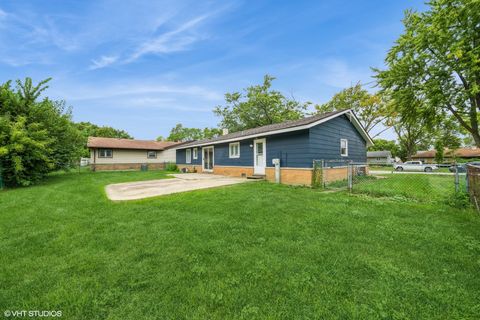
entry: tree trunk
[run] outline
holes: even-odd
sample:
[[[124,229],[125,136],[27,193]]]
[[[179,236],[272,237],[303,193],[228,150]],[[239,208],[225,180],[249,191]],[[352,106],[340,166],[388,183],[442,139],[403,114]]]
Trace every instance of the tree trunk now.
[[[478,131],[477,132],[473,132],[471,133],[475,143],[476,147],[480,148],[480,135]]]

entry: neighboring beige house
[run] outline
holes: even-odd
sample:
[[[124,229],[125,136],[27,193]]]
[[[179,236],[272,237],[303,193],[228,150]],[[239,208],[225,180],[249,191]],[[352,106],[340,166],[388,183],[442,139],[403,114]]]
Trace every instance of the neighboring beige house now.
[[[142,165],[147,165],[149,169],[159,169],[164,168],[165,164],[170,162],[175,164],[176,160],[176,152],[175,146],[183,144],[179,142],[156,141],[95,137],[89,137],[87,145],[90,151],[90,165],[93,170],[117,170],[140,169]]]
[[[387,150],[383,151],[371,151],[367,152],[367,163],[372,164],[386,165],[390,165],[394,163],[395,162],[395,158],[393,158],[391,152]]]
[[[467,161],[476,159],[480,159],[480,149],[475,147],[469,147],[465,148],[461,148],[453,150],[445,149],[444,152],[444,163],[450,163],[460,159]],[[425,163],[435,163],[436,150],[430,150],[426,151],[420,151],[416,153],[416,154],[412,156],[412,160],[419,160]]]

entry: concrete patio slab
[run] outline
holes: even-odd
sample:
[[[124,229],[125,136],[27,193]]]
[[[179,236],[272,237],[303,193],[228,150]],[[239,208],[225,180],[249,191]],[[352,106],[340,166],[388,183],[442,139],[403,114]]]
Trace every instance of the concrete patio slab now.
[[[185,174],[171,174],[175,178],[123,183],[107,185],[105,189],[108,198],[115,201],[128,200],[133,200],[170,194],[229,185],[247,182],[248,180],[244,178],[236,178],[210,174],[190,173]]]

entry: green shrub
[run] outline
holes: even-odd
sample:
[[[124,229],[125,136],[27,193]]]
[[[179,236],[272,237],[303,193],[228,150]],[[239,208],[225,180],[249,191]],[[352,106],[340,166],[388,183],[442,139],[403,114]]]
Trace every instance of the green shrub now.
[[[449,206],[460,209],[464,209],[470,207],[471,205],[470,201],[469,194],[465,192],[456,192],[454,193],[448,197],[446,202]]]
[[[16,89],[12,88],[10,81],[0,86],[0,165],[3,169],[2,176],[6,187],[28,186],[41,180],[50,172],[56,170],[67,169],[75,164],[80,155],[81,137],[79,131],[73,126],[71,110],[61,101],[54,101],[44,98],[40,101],[40,94],[47,88],[46,84],[49,79],[45,80],[34,86],[31,79],[27,78],[24,82],[17,81]]]
[[[174,163],[167,163],[165,166],[165,171],[170,171],[177,172],[179,171],[178,166]]]

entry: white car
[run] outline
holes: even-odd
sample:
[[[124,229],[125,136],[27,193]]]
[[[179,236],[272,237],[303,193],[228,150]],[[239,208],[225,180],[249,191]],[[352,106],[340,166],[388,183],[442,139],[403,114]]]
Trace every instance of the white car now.
[[[420,161],[406,161],[408,162],[394,164],[394,170],[397,171],[401,171],[422,172],[431,172],[435,170],[438,170],[438,167],[434,164],[424,164]]]

